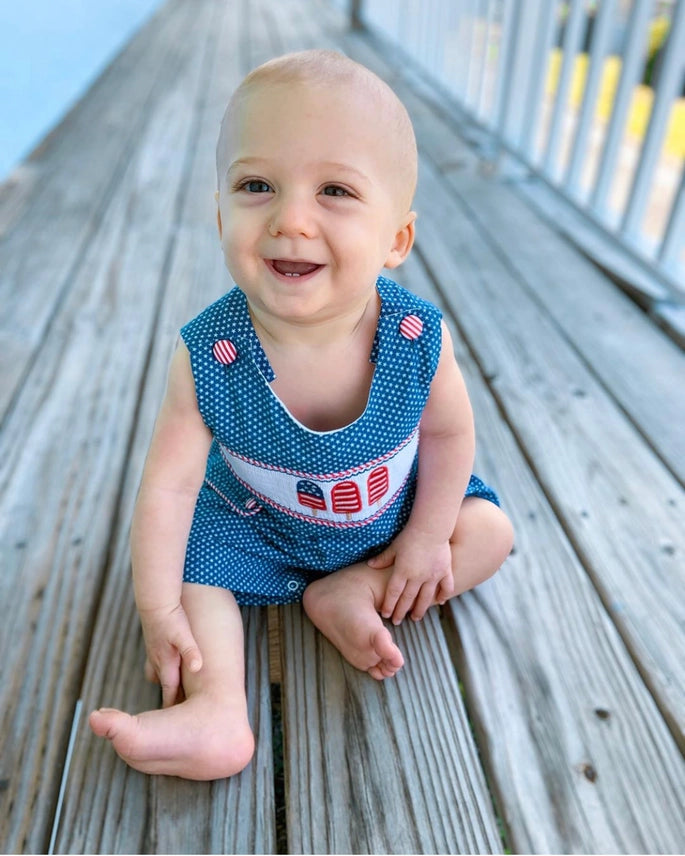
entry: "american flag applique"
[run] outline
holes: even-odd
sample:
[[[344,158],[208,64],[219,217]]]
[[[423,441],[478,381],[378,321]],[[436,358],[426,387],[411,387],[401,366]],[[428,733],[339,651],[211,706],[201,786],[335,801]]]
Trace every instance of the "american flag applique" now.
[[[305,507],[312,509],[315,515],[318,510],[326,510],[327,507],[324,495],[320,487],[313,482],[308,480],[299,480],[296,486],[297,497],[300,504]]]

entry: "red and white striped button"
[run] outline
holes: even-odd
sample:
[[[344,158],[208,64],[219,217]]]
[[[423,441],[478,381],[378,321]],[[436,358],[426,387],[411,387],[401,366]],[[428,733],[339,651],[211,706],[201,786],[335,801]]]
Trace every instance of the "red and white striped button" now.
[[[414,340],[419,338],[423,331],[423,322],[418,316],[410,314],[404,317],[399,328],[401,335],[410,340]]]
[[[237,349],[231,341],[226,339],[217,341],[213,346],[213,355],[218,362],[229,366],[237,358]]]

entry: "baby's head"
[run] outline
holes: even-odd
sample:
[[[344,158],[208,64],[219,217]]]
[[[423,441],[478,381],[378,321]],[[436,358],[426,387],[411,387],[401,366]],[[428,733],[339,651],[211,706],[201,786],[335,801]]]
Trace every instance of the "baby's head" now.
[[[382,267],[394,268],[404,260],[413,243],[415,214],[410,210],[417,179],[416,141],[407,111],[391,89],[369,70],[336,52],[316,50],[283,56],[261,66],[248,75],[231,98],[222,123],[217,150],[219,231],[226,264],[236,283],[245,291],[252,306],[282,317],[315,319],[345,314],[367,303]]]
[[[364,132],[382,152],[387,182],[395,184],[399,203],[406,211],[410,209],[417,183],[417,149],[412,123],[405,107],[390,87],[369,69],[340,53],[331,50],[315,49],[285,55],[268,61],[248,74],[233,94],[222,120],[216,155],[219,189],[226,176],[231,151],[235,146],[236,127],[249,99],[264,87],[275,87],[315,89],[328,96],[333,111],[340,102],[354,103],[357,113],[355,124],[347,129],[349,134],[358,136]]]

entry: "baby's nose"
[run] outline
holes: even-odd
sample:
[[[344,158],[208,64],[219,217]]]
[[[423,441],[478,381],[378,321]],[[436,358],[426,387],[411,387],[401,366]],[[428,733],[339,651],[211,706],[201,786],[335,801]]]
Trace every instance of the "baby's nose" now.
[[[274,236],[283,235],[287,237],[300,236],[311,237],[315,231],[315,223],[310,204],[301,198],[283,196],[275,202],[269,226],[270,233]]]

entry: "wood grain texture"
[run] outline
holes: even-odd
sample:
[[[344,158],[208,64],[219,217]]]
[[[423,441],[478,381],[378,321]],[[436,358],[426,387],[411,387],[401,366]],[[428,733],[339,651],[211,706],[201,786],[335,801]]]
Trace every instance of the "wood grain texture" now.
[[[457,633],[459,673],[464,677],[469,709],[514,852],[530,853],[670,852],[685,840],[681,798],[685,788],[685,767],[677,746],[592,583],[530,469],[456,328],[450,323],[459,362],[467,382],[478,426],[479,448],[477,471],[497,485],[516,530],[516,552],[493,579],[447,605]],[[403,274],[419,294],[440,302],[432,283],[415,258]]]
[[[283,608],[283,702],[286,754],[288,838],[291,853],[419,853],[498,852],[501,845],[492,808],[464,712],[455,675],[437,617],[433,612],[418,626],[406,624],[396,633],[407,662],[398,678],[379,683],[348,665],[297,607]]]
[[[2,746],[0,777],[9,784],[0,794],[0,839],[9,850],[45,850],[63,754],[85,659],[126,461],[138,407],[138,393],[155,323],[169,240],[175,236],[175,201],[184,175],[184,162],[175,149],[193,131],[194,113],[180,108],[197,87],[200,66],[187,61],[175,87],[161,94],[82,261],[79,272],[54,319],[7,421],[0,445],[1,512],[3,543],[8,545],[0,585],[1,600],[10,617],[0,631],[4,660],[0,701],[3,734],[12,736]],[[186,50],[191,54],[206,44],[212,8],[199,5],[187,30]]]
[[[420,250],[477,358],[528,457],[535,462],[536,474],[544,486],[614,619],[676,733],[681,736],[685,725],[685,660],[671,641],[681,633],[685,597],[682,558],[685,553],[685,533],[682,526],[683,489],[646,443],[558,330],[557,325],[524,290],[443,190],[444,185],[430,167],[424,168],[418,206],[426,226],[419,240]],[[441,199],[441,214],[435,215],[435,199]]]
[[[190,782],[164,776],[148,777],[129,768],[115,754],[108,742],[94,737],[87,725],[86,716],[105,696],[109,704],[134,712],[159,706],[159,690],[143,680],[144,649],[127,575],[111,575],[107,589],[108,609],[103,611],[91,655],[89,681],[84,689],[82,718],[66,785],[66,797],[57,833],[55,853],[274,853],[275,827],[266,611],[255,609],[244,610],[246,657],[250,665],[247,683],[249,717],[256,737],[257,750],[252,762],[240,775],[218,782]]]
[[[4,308],[0,322],[0,345],[4,357],[0,385],[0,415],[4,413],[42,351],[43,342],[74,285],[80,277],[91,246],[96,243],[113,198],[130,172],[130,160],[135,159],[142,139],[150,135],[149,125],[158,114],[154,103],[192,71],[188,66],[195,54],[196,39],[202,30],[202,18],[179,0],[172,0],[146,25],[35,153],[25,167],[31,173],[34,190],[0,243],[0,300]]]

